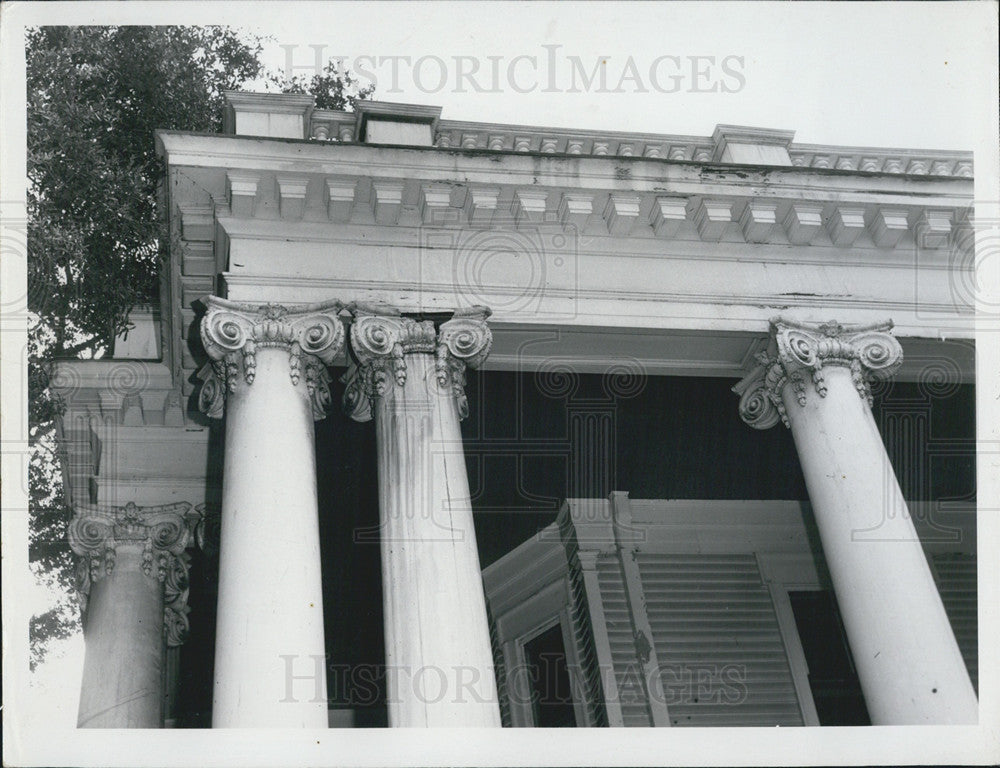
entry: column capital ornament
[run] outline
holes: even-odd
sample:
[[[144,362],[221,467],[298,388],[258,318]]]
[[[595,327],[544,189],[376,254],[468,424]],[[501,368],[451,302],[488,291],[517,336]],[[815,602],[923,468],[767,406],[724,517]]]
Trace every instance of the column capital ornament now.
[[[439,387],[449,390],[456,399],[460,417],[468,416],[468,405],[464,391],[466,367],[477,368],[486,360],[492,344],[492,334],[486,322],[491,313],[487,307],[479,306],[456,310],[451,318],[436,328],[433,321],[404,317],[396,308],[356,304],[349,308],[353,317],[350,333],[351,348],[356,362],[345,376],[344,408],[351,417],[359,421],[369,421],[374,415],[374,404],[378,398],[391,395],[393,386],[404,386],[407,376],[406,356],[415,353],[434,355],[436,383]]]
[[[194,538],[197,548],[210,558],[218,557],[221,546],[221,506],[217,503],[206,503],[195,506],[195,510],[199,512],[200,517],[194,529]]]
[[[153,507],[140,507],[130,502],[121,507],[78,506],[68,528],[69,546],[78,557],[75,575],[75,586],[81,602],[82,613],[86,615],[88,597],[94,584],[114,572],[120,546],[141,547],[141,567],[144,574],[159,581],[164,587],[165,622],[164,631],[169,645],[181,645],[188,635],[188,574],[190,559],[185,550],[193,542],[193,532],[202,515],[185,502]]]
[[[203,345],[212,361],[197,374],[203,382],[199,398],[199,408],[213,419],[223,416],[225,397],[235,391],[239,381],[252,386],[256,373],[256,351],[262,348],[278,348],[286,350],[289,356],[289,374],[294,386],[304,377],[315,419],[325,418],[331,401],[329,386],[330,378],[326,368],[342,350],[345,339],[344,326],[338,315],[344,306],[339,300],[290,308],[276,304],[255,305],[238,303],[212,296],[205,300],[208,310],[202,318],[200,328]]]
[[[846,326],[834,321],[823,323],[802,323],[778,317],[770,321],[771,340],[767,350],[755,355],[758,365],[732,389],[740,396],[739,413],[746,424],[757,429],[768,429],[780,421],[789,427],[782,391],[787,383],[791,383],[797,404],[804,406],[807,401],[807,377],[817,397],[827,397],[824,368],[834,366],[849,368],[857,394],[871,407],[872,401],[869,379],[889,378],[902,364],[902,350],[898,341],[890,332],[893,326],[891,320],[875,324]]]

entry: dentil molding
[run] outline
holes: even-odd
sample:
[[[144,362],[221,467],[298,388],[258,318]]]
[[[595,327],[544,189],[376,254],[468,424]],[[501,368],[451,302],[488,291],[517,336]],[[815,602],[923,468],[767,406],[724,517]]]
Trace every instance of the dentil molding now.
[[[849,368],[857,393],[870,407],[873,403],[868,379],[890,377],[902,363],[902,350],[898,340],[890,333],[892,321],[868,325],[844,326],[835,321],[824,323],[800,323],[778,317],[771,320],[771,341],[768,349],[755,355],[759,365],[732,389],[740,396],[739,413],[744,422],[757,429],[769,429],[780,420],[789,427],[782,390],[790,382],[797,403],[803,407],[807,401],[807,377],[811,381],[813,392],[822,399],[828,394],[823,368],[834,366]]]

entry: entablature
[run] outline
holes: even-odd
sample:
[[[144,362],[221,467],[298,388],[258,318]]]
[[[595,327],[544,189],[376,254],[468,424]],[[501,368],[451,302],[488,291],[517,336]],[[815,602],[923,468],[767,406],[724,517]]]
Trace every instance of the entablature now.
[[[914,252],[909,265],[933,267],[949,262],[950,253],[971,251],[972,182],[964,178],[875,175],[786,167],[662,161],[643,158],[594,158],[552,157],[353,144],[333,145],[164,132],[159,135],[169,166],[184,175],[173,179],[180,237],[192,245],[185,250],[185,276],[207,278],[227,266],[202,243],[216,243],[221,225],[227,236],[246,236],[253,230],[241,222],[267,222],[268,231],[257,236],[278,240],[324,241],[357,239],[358,243],[392,240],[391,228],[481,230],[560,226],[574,236],[613,237],[610,254],[649,239],[664,253],[671,253],[673,241],[804,247],[795,254],[807,260],[816,255],[804,246],[834,249],[823,255],[832,262],[892,260],[891,251]],[[761,257],[761,249],[729,250],[732,258],[751,260]],[[375,227],[378,231],[351,231],[352,226]]]
[[[62,399],[66,409],[57,420],[65,491],[70,504],[154,504],[178,501],[200,503],[218,496],[219,456],[211,454],[209,427],[191,420],[188,405],[170,368],[164,362],[118,359],[92,360],[61,360],[56,363],[50,383],[53,393]]]
[[[193,372],[205,360],[197,336],[198,300],[211,293],[241,302],[295,305],[332,300],[390,303],[405,312],[437,312],[480,303],[492,307],[496,346],[487,367],[532,368],[544,354],[568,357],[583,370],[598,369],[626,349],[649,372],[679,375],[739,375],[746,355],[777,313],[804,320],[861,323],[893,319],[897,336],[927,359],[956,339],[972,339],[974,318],[971,154],[794,144],[792,132],[720,125],[711,137],[685,137],[492,125],[442,120],[439,108],[376,102],[353,114],[313,109],[300,100],[275,100],[276,134],[261,121],[270,97],[254,93],[229,100],[246,106],[249,128],[241,131],[236,110],[227,136],[158,131],[157,140],[168,167],[168,195],[174,239],[169,290],[164,292],[167,359],[186,397],[196,388]],[[430,126],[435,146],[367,143],[365,118]],[[960,349],[959,377],[971,381],[971,342]],[[290,113],[301,114],[302,131],[282,123]],[[312,140],[316,126],[326,122],[326,132]]]

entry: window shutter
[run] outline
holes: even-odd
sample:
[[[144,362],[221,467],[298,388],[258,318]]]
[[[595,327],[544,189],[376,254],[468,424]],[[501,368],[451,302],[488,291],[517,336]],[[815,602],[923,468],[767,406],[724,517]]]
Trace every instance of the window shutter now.
[[[799,726],[803,724],[787,657],[770,594],[762,582],[755,557],[751,554],[639,554],[637,559],[672,726]]]

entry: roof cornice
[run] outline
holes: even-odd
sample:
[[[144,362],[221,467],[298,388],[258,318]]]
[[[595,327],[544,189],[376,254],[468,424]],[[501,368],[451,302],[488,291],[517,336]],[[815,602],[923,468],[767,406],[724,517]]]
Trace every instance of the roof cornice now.
[[[416,178],[454,182],[459,171],[464,182],[590,188],[622,187],[623,183],[630,189],[689,194],[706,185],[718,194],[760,194],[762,183],[770,195],[801,188],[803,199],[825,196],[827,190],[854,190],[850,179],[865,174],[865,194],[893,194],[956,197],[966,201],[972,194],[971,180],[964,177],[885,173],[794,165],[760,165],[666,160],[661,158],[576,156],[550,153],[451,149],[443,152],[440,148],[264,138],[157,130],[157,147],[170,166],[350,175],[384,178]],[[506,158],[502,164],[494,160],[499,154]]]
[[[317,143],[357,143],[365,140],[364,126],[369,117],[430,124],[433,145],[440,149],[620,157],[638,157],[697,162],[755,163],[754,157],[776,165],[902,175],[955,176],[969,178],[974,174],[972,152],[880,147],[860,147],[793,143],[794,131],[719,124],[711,136],[625,132],[441,119],[442,107],[377,101],[359,101],[354,112],[313,109],[310,95],[231,93],[227,94],[227,116],[235,110],[249,113],[269,112],[283,118],[294,115],[302,118],[301,126],[279,121],[270,136],[306,137]],[[227,120],[227,132],[247,134],[260,129],[260,121],[246,120],[247,130],[235,130],[236,119]]]

